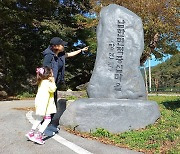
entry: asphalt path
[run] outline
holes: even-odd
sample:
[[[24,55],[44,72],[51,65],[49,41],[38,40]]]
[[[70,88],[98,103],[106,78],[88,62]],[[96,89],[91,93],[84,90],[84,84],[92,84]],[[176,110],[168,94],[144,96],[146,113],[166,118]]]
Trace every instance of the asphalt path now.
[[[58,153],[65,154],[106,154],[138,154],[139,152],[134,151],[110,145],[107,145],[94,140],[87,139],[76,136],[65,131],[61,128],[58,134],[51,138],[46,139],[44,145],[39,145],[27,140],[25,135],[31,128],[34,117],[33,113],[30,108],[34,106],[33,100],[25,100],[21,101],[0,101],[0,154],[54,154]]]

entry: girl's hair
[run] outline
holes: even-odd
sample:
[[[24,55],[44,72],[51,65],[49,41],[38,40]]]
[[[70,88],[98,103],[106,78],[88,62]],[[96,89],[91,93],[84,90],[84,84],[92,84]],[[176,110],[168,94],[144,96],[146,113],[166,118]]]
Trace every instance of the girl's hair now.
[[[39,85],[41,81],[47,79],[52,76],[52,69],[49,67],[45,66],[45,67],[36,68],[37,80],[36,84]]]

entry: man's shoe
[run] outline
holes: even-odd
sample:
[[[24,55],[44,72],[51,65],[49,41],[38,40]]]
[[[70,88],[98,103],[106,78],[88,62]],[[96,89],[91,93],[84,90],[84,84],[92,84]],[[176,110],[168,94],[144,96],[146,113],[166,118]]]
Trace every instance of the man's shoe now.
[[[59,132],[59,128],[58,128],[53,125],[49,125],[44,132],[45,137],[46,136],[50,136],[49,137],[53,136],[57,133]]]

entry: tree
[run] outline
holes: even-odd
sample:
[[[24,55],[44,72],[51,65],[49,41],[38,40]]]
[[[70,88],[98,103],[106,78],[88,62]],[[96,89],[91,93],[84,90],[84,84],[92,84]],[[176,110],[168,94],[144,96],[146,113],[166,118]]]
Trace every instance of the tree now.
[[[179,53],[174,55],[171,58],[160,64],[152,68],[152,72],[153,76],[152,75],[153,81],[153,83],[152,83],[156,88],[157,91],[161,88],[170,90],[171,89],[173,88],[178,90],[180,87],[180,74],[179,76],[180,68],[180,55]]]
[[[27,1],[19,0],[9,0],[5,1],[0,1],[0,12],[1,10],[0,19],[0,28],[1,28],[0,32],[2,37],[0,39],[1,44],[0,48],[1,52],[0,58],[1,66],[1,73],[5,75],[3,77],[1,83],[4,87],[10,94],[14,92],[22,89],[26,85],[26,81],[30,73],[34,72],[35,67],[40,63],[39,58],[41,54],[40,54],[39,50],[45,45],[44,41],[45,39],[39,34],[43,31],[39,29],[34,25],[35,21],[41,21],[45,19],[50,16],[51,10],[55,8],[55,2],[47,1],[49,0],[44,1],[40,0],[36,1],[26,0]]]
[[[95,59],[96,43],[96,32],[95,32],[98,21],[98,14],[100,11],[101,7],[108,5],[110,3],[115,3],[124,6],[139,15],[143,19],[145,38],[145,49],[141,58],[141,65],[153,53],[157,59],[161,59],[164,55],[177,53],[176,42],[179,42],[178,34],[179,28],[178,12],[179,0],[173,0],[169,1],[165,0],[154,1],[156,0],[134,0],[133,2],[129,0],[102,0],[100,1],[86,0],[12,0],[0,0],[0,35],[1,33],[0,42],[0,90],[5,89],[12,94],[16,93],[20,90],[27,90],[31,89],[27,86],[32,75],[35,75],[35,68],[41,65],[42,61],[42,52],[49,44],[50,37],[59,36],[63,39],[69,42],[67,51],[75,50],[81,46],[89,45],[93,56],[86,56],[86,58],[79,56],[78,57],[69,59],[67,64],[66,79],[73,89],[78,85],[89,81],[89,80]],[[76,78],[79,82],[74,82]]]
[[[88,0],[84,0],[83,2],[79,0],[66,0],[62,1],[56,0],[9,0],[3,1],[0,1],[0,31],[1,35],[0,42],[1,43],[0,47],[1,55],[0,53],[1,77],[0,84],[2,88],[0,90],[3,89],[7,90],[9,94],[13,94],[22,91],[26,90],[30,91],[30,88],[27,86],[32,75],[35,75],[35,68],[42,65],[42,51],[49,45],[49,41],[53,36],[58,36],[65,40],[69,42],[67,50],[75,50],[74,43],[80,40],[84,45],[88,44],[89,38],[90,40],[91,30],[88,26],[84,25],[85,22],[89,22],[93,19],[85,18],[84,14],[87,13],[90,7]]]

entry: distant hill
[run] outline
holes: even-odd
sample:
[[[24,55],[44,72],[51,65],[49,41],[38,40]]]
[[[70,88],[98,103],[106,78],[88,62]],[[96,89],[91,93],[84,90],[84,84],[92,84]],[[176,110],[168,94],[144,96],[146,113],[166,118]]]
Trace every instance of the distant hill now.
[[[156,90],[160,89],[164,89],[168,91],[173,91],[171,90],[180,91],[180,53],[179,53],[175,55],[174,55],[169,59],[168,59],[164,62],[153,67],[152,67],[151,71],[152,69],[151,75],[152,73],[152,86],[154,86]]]

